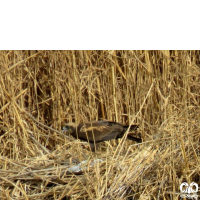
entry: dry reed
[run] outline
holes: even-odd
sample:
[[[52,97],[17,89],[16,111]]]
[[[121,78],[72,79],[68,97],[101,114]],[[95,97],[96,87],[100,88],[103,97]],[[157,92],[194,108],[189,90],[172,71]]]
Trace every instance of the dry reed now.
[[[140,51],[0,51],[0,199],[7,199],[179,199],[180,193],[179,187],[182,182],[195,182],[200,186],[199,173],[199,166],[200,94],[200,51]],[[99,152],[91,153],[86,143],[67,137],[60,132],[62,125],[66,122],[85,122],[104,119],[125,124],[136,123],[140,124],[140,132],[143,138],[144,143],[138,144],[122,139],[117,143],[113,141],[103,143]],[[77,174],[69,172],[69,168],[82,162],[86,161],[86,168]],[[101,159],[103,162],[93,164],[95,159]]]

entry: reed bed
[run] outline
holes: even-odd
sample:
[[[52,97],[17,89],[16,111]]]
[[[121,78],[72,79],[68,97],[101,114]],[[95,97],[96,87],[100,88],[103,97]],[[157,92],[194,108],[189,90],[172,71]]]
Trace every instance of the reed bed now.
[[[199,146],[200,138],[200,51],[140,51],[0,51],[0,198],[4,200],[9,199],[101,199],[139,199],[143,200],[152,199],[180,199],[180,183],[185,182],[190,183],[195,182],[200,186],[200,165],[199,160],[200,150]],[[110,141],[101,144],[101,149],[95,153],[90,152],[88,144],[61,133],[62,126],[68,122],[87,122],[94,120],[106,120],[119,122],[123,124],[139,124],[140,128],[136,134],[142,134],[143,143],[137,144],[131,141],[126,141],[126,136],[118,141]],[[80,170],[75,172],[70,169],[75,166],[81,166]]]

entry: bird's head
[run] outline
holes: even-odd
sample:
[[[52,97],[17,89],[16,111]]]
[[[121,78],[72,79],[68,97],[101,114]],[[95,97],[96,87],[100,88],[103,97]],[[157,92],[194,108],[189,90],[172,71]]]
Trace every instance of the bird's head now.
[[[76,126],[76,124],[74,123],[67,123],[69,124],[65,124],[67,125],[63,127],[62,130],[63,133],[72,133],[74,130]]]
[[[64,126],[62,129],[63,134],[64,133],[68,132],[69,134],[72,130],[73,129],[69,126]]]

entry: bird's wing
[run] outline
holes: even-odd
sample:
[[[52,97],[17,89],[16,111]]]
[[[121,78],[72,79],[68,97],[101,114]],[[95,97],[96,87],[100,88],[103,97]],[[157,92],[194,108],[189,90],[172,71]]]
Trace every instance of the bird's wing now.
[[[78,136],[80,139],[92,142],[96,142],[97,143],[103,141],[114,139],[116,138],[118,134],[120,134],[123,130],[123,126],[117,123],[113,122],[102,121],[98,121],[96,122],[84,123],[79,125],[78,132]]]

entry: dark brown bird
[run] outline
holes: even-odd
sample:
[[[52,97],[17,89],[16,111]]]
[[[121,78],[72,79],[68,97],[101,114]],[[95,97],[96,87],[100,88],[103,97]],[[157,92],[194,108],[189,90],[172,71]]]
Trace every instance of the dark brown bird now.
[[[68,133],[74,137],[79,139],[85,141],[89,142],[92,150],[93,152],[95,149],[95,144],[105,141],[106,141],[114,139],[122,138],[129,126],[124,126],[121,124],[115,122],[107,121],[93,121],[95,122],[82,123],[78,124],[78,125],[74,123],[69,123],[65,126],[63,127],[62,131]],[[143,141],[139,138],[134,137],[130,135],[126,135],[128,139],[133,140],[137,142],[141,142]],[[132,125],[131,124],[129,132],[134,131],[138,128],[138,125]]]

